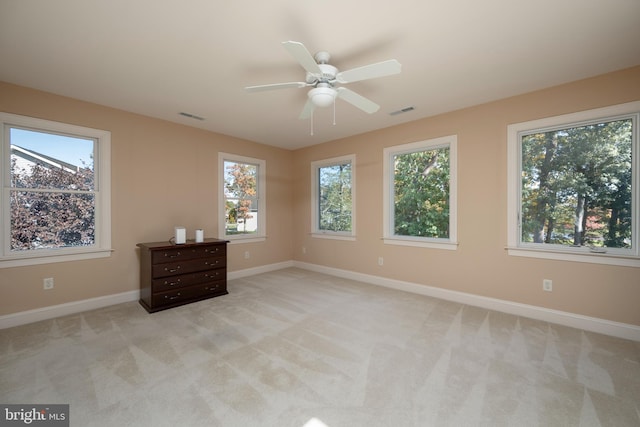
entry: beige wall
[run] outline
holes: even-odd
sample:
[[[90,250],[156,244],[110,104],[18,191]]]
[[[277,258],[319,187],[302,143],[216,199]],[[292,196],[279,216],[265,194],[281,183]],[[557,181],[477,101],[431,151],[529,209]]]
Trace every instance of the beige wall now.
[[[172,237],[174,225],[184,225],[191,239],[196,228],[204,228],[206,237],[217,237],[217,164],[219,151],[265,159],[267,163],[268,239],[264,243],[229,245],[229,270],[232,271],[291,260],[292,223],[290,176],[292,153],[287,151],[167,122],[16,86],[0,83],[0,111],[24,115],[110,131],[112,142],[112,245],[114,250],[111,258],[0,269],[0,315],[134,290],[139,288],[138,276],[139,272],[136,243],[167,240]],[[41,280],[46,277],[54,277],[55,289],[43,291]],[[252,257],[245,261],[243,253],[248,250]]]
[[[640,326],[640,269],[509,256],[504,249],[507,241],[506,216],[506,137],[508,124],[631,101],[640,100],[640,67],[631,69],[401,125],[296,151],[294,155],[294,210],[295,226],[294,256],[296,260],[342,269],[558,310],[632,324]],[[382,176],[384,147],[453,134],[458,135],[458,250],[454,251],[386,245],[382,242]],[[310,236],[310,162],[347,154],[356,154],[356,242],[314,238]],[[553,293],[542,291],[542,278],[553,279]],[[378,266],[378,256],[384,257],[384,266]]]
[[[176,224],[185,225],[190,232],[201,226],[208,237],[215,237],[217,218],[217,152],[222,151],[267,159],[268,222],[266,242],[244,245],[230,245],[229,266],[230,272],[294,259],[316,264],[617,321],[640,326],[640,269],[507,256],[506,250],[506,124],[636,100],[640,100],[640,66],[636,68],[405,124],[292,152],[11,85],[0,83],[0,111],[108,130],[112,132],[112,226],[113,256],[105,259],[0,269],[0,315],[134,290],[138,287],[138,260],[135,248],[137,242],[169,239]],[[458,234],[460,247],[453,251],[394,246],[382,244],[382,152],[385,147],[452,134],[458,135]],[[357,240],[353,242],[310,238],[310,162],[346,154],[357,154]],[[55,277],[55,290],[42,291],[42,278]],[[542,292],[542,278],[553,279],[554,292]],[[384,267],[377,266],[378,256],[384,256]],[[242,253],[251,250],[251,259],[245,260]]]

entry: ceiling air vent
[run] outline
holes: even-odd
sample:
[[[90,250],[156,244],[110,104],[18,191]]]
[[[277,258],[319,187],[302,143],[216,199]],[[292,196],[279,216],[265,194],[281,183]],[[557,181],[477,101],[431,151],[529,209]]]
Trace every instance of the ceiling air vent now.
[[[415,108],[412,106],[407,106],[409,107],[405,107],[399,110],[394,111],[389,113],[389,115],[393,116],[396,115],[406,113],[414,110]]]
[[[186,117],[202,121],[205,120],[203,117],[197,116],[193,114],[185,112],[180,112],[179,114],[185,117]]]

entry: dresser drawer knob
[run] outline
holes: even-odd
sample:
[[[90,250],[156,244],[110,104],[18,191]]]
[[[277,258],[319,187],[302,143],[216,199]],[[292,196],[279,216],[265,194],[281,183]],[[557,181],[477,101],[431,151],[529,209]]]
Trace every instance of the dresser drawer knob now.
[[[167,253],[165,252],[164,256],[167,257],[171,258],[175,258],[181,256],[181,253],[179,252],[175,252]]]
[[[166,294],[164,298],[170,300],[174,300],[180,297],[181,295],[182,294],[178,293],[177,294],[173,296],[167,296]]]
[[[205,265],[216,265],[220,262],[219,261],[217,258],[216,260],[212,262],[210,261],[205,261]]]
[[[173,268],[165,267],[165,271],[172,273],[176,272],[180,270],[180,266],[176,266],[176,267],[172,269]]]
[[[164,285],[171,286],[175,286],[180,284],[181,283],[181,279],[177,279],[177,281],[173,281],[169,282],[170,281],[165,280]]]

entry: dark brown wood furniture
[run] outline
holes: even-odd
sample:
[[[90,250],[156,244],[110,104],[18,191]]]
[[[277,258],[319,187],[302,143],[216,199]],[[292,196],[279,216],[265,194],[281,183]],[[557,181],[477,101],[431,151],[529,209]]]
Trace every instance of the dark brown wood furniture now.
[[[140,248],[140,304],[150,313],[205,299],[227,294],[226,279],[226,249],[227,241],[216,239],[206,239],[201,243],[196,243],[189,241],[185,244],[176,245],[169,242],[140,243],[136,245]]]

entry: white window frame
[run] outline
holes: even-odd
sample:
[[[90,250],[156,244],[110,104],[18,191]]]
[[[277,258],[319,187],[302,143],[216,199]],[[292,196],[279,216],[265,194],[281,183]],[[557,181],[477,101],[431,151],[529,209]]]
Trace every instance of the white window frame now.
[[[311,233],[312,237],[342,240],[356,240],[356,158],[355,154],[314,161],[311,164]],[[323,230],[319,229],[319,224],[320,220],[319,215],[319,168],[339,165],[349,163],[351,166],[351,198],[352,202],[351,211],[351,231],[339,231]]]
[[[457,235],[457,134],[441,137],[384,148],[383,173],[383,240],[385,244],[432,248],[447,250],[456,250],[458,246]],[[413,152],[433,150],[441,148],[449,148],[450,169],[449,208],[449,238],[440,238],[394,235],[394,186],[395,182],[394,169],[394,156]]]
[[[261,242],[265,240],[267,236],[266,231],[267,204],[266,203],[266,161],[264,160],[229,153],[219,152],[218,157],[218,180],[219,184],[218,199],[218,210],[219,214],[218,229],[218,235],[220,239],[228,240],[231,244],[240,243],[248,243]],[[258,203],[257,233],[250,235],[243,235],[239,234],[229,235],[226,234],[225,213],[225,197],[224,193],[225,177],[224,161],[239,163],[251,164],[258,167],[257,199]]]
[[[73,261],[109,257],[112,251],[111,244],[111,218],[110,157],[111,133],[107,131],[13,114],[0,112],[0,139],[2,143],[0,153],[0,166],[2,185],[2,195],[0,199],[0,223],[2,231],[0,235],[0,268],[24,266],[67,261]],[[10,139],[9,132],[12,127],[26,128],[31,130],[58,134],[95,140],[94,167],[96,181],[95,196],[95,245],[81,247],[28,250],[24,251],[10,251],[10,210],[9,197],[11,189],[10,184]]]
[[[509,255],[567,261],[640,267],[640,209],[640,179],[640,145],[639,141],[640,127],[640,101],[627,103],[508,125],[507,131],[507,228],[507,249]],[[585,247],[561,247],[557,245],[546,247],[540,244],[522,242],[520,230],[521,224],[520,212],[521,206],[521,136],[541,131],[573,127],[583,124],[606,121],[629,117],[633,118],[632,165],[632,217],[634,221],[632,232],[632,249],[627,251],[617,250],[609,250],[602,252]]]

